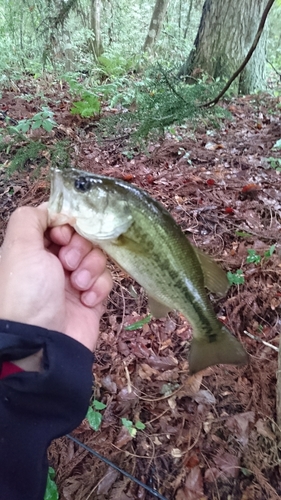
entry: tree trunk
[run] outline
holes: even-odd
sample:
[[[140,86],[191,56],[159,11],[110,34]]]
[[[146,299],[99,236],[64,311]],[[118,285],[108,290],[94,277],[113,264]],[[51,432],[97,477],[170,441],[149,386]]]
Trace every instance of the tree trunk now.
[[[103,49],[101,37],[101,18],[102,4],[102,0],[91,0],[91,29],[94,35],[94,40],[90,40],[90,45],[94,54],[95,60],[103,53]]]
[[[191,13],[193,6],[193,0],[190,0],[188,12],[187,14],[186,25],[184,32],[183,38],[186,39],[188,30],[189,28],[190,23]]]
[[[152,51],[155,45],[160,34],[163,23],[164,17],[168,6],[169,0],[156,0],[156,2],[152,17],[150,24],[149,30],[144,44],[143,50],[144,52],[148,51]]]
[[[214,79],[228,80],[244,60],[255,37],[267,0],[238,0],[234,2],[230,0],[205,0],[200,24],[193,48],[187,60],[179,72],[179,76],[194,75],[202,73],[206,73]],[[263,32],[256,49],[249,62],[234,85],[234,90],[244,93],[251,93],[264,87],[265,54],[267,29]]]

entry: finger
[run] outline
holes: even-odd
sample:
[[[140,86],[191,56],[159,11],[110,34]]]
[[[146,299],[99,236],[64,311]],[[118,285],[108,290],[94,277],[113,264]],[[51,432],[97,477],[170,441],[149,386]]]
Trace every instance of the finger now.
[[[110,273],[107,269],[96,281],[92,287],[86,291],[81,294],[81,302],[88,307],[95,307],[98,305],[103,303],[108,296],[112,288],[113,283],[112,278]]]
[[[91,243],[83,238],[81,236],[74,232],[71,238],[69,243],[65,246],[62,247],[59,253],[59,258],[62,264],[66,270],[72,271],[78,268],[81,262],[87,254],[91,251],[93,247]]]
[[[74,233],[74,229],[71,226],[67,225],[63,225],[61,226],[54,227],[52,228],[48,228],[47,232],[48,238],[51,241],[56,244],[61,246],[65,246],[69,244]]]
[[[7,230],[3,248],[12,248],[15,242],[20,242],[22,246],[26,244],[30,247],[42,249],[44,244],[43,236],[48,224],[48,215],[46,207],[41,206],[36,208],[32,207],[21,207],[15,210],[11,216],[7,228]]]
[[[94,248],[84,257],[80,264],[75,271],[71,274],[71,285],[80,290],[86,290],[93,286],[98,277],[102,275],[106,268],[106,257],[100,249]]]

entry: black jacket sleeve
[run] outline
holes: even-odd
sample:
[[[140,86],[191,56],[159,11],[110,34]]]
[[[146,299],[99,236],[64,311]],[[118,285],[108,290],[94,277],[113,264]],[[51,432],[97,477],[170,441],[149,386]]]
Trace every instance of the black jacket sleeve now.
[[[43,372],[22,372],[10,375],[0,380],[0,500],[43,500],[45,491],[48,467],[47,460],[47,449],[52,439],[62,436],[77,427],[86,414],[92,390],[92,372],[93,354],[83,345],[62,333],[24,324],[0,320],[0,369],[2,361],[10,361],[27,357],[43,348]]]

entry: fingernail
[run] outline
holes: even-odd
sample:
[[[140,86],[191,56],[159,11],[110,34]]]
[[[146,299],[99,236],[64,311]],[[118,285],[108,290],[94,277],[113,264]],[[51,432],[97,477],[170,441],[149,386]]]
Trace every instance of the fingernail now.
[[[91,291],[90,292],[83,294],[83,303],[86,305],[90,307],[94,307],[96,305],[96,301],[97,297],[95,293],[96,292]]]
[[[86,288],[90,285],[91,279],[91,275],[89,271],[85,269],[83,270],[81,270],[75,277],[75,281],[77,285],[81,288]]]
[[[75,269],[79,263],[80,261],[80,252],[76,249],[73,248],[66,253],[65,258],[66,263],[71,269]]]

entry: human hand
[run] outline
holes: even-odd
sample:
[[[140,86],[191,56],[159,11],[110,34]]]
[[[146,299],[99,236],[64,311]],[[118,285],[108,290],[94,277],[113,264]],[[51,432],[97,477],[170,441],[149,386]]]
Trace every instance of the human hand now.
[[[68,225],[47,229],[48,222],[47,203],[36,208],[23,207],[16,210],[12,215],[9,222],[5,239],[0,251],[0,318],[34,325],[64,333],[78,341],[91,350],[95,348],[99,332],[99,322],[104,309],[103,302],[106,298],[112,286],[112,282],[110,274],[106,267],[106,258],[100,249],[92,247],[90,243],[80,236]]]

